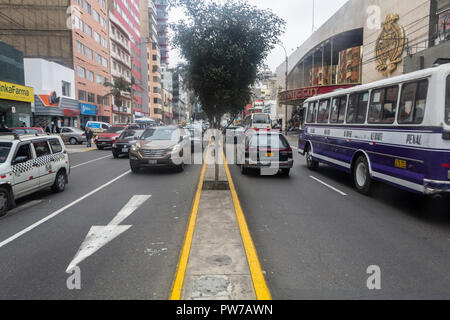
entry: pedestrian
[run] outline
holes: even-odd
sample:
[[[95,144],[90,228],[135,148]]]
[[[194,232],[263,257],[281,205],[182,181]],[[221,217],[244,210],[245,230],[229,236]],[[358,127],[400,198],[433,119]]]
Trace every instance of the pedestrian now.
[[[45,132],[48,134],[52,133],[51,132],[50,124],[48,122],[46,123]]]
[[[27,127],[26,123],[24,121],[22,124],[22,127]]]
[[[93,137],[93,133],[91,128],[87,126],[85,128],[85,133],[87,141],[87,148],[90,148],[91,146],[91,142]]]
[[[5,122],[2,122],[0,129],[0,132],[11,132],[10,128],[9,130]]]

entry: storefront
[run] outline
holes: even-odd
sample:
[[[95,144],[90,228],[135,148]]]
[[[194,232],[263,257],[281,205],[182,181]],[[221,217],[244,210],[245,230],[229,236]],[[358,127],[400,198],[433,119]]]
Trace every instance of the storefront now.
[[[80,103],[80,120],[81,128],[85,127],[87,122],[90,121],[95,121],[97,120],[98,112],[98,107],[99,106],[90,104],[84,103]]]
[[[80,119],[79,120],[80,110],[78,106],[78,102],[76,100],[64,97],[60,98],[53,95],[35,95],[34,118],[34,125],[46,128],[45,127],[50,124],[50,125],[60,127],[79,127]]]
[[[21,126],[24,122],[27,126],[31,125],[32,120],[31,117],[31,104],[34,100],[33,88],[24,86],[18,84],[0,81],[0,123],[4,123],[9,127],[14,127]]]

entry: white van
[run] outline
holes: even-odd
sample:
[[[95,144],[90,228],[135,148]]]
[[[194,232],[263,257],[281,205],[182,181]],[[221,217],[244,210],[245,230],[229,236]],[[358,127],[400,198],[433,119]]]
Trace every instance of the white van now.
[[[244,123],[244,124],[246,131],[250,129],[257,131],[261,130],[265,130],[270,131],[271,129],[271,121],[270,114],[266,113],[255,113],[250,115],[249,115],[245,118]]]
[[[96,134],[102,133],[112,126],[108,123],[97,121],[88,121],[86,124],[87,127],[91,128],[94,132]]]

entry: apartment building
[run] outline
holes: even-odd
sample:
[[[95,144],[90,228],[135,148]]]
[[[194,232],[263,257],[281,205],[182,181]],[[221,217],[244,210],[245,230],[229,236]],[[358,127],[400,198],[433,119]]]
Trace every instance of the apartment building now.
[[[156,7],[157,33],[157,38],[158,44],[160,48],[161,60],[161,66],[168,68],[169,66],[169,54],[168,31],[168,0],[153,0]]]

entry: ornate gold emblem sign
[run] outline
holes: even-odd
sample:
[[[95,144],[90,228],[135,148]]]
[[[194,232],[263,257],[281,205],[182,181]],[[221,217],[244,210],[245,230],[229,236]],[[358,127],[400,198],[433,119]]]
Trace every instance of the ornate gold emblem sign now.
[[[383,29],[376,42],[376,59],[377,65],[376,69],[381,72],[386,76],[388,76],[396,70],[398,64],[402,62],[402,54],[404,50],[405,42],[405,33],[403,27],[398,24],[399,16],[398,14],[388,14],[382,25]]]

